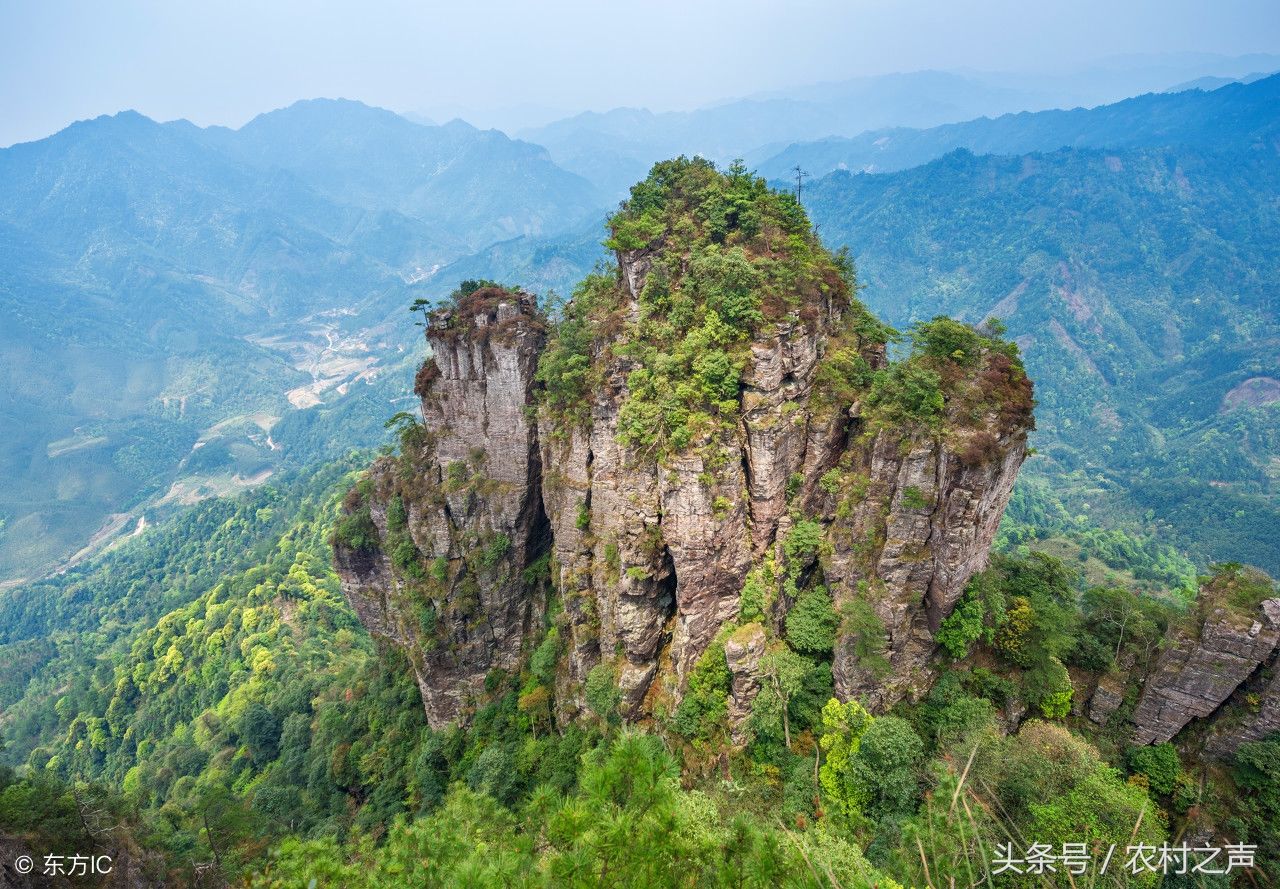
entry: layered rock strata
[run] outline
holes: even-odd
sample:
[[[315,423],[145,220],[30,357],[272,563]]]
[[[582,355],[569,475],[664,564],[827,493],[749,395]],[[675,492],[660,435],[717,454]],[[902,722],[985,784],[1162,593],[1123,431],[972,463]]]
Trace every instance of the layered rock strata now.
[[[420,376],[424,423],[420,444],[401,461],[386,457],[371,469],[362,501],[382,543],[366,551],[338,544],[337,564],[345,592],[368,628],[409,651],[430,721],[439,726],[463,714],[493,668],[517,669],[529,630],[542,616],[546,598],[527,570],[548,548],[567,623],[567,651],[555,692],[562,714],[579,708],[588,672],[604,661],[611,663],[627,717],[640,716],[658,671],[666,669],[673,702],[690,667],[723,628],[735,622],[746,577],[764,558],[778,558],[796,511],[819,518],[826,543],[803,572],[822,571],[838,611],[859,602],[879,624],[877,640],[841,631],[832,662],[838,693],[879,709],[927,688],[934,633],[973,573],[981,569],[1025,451],[1025,425],[1000,430],[994,417],[948,440],[923,430],[868,428],[859,402],[819,410],[812,405],[816,374],[829,339],[824,330],[794,322],[775,325],[753,340],[743,378],[741,423],[659,466],[619,443],[617,425],[629,368],[624,358],[607,367],[586,427],[560,424],[544,410],[535,423],[535,376],[544,328],[528,295],[487,292],[435,319],[428,332],[433,354]],[[753,674],[765,641],[734,651],[733,723],[744,722],[759,682]],[[883,344],[862,343],[863,356],[872,371],[885,365]],[[987,436],[991,451],[976,458],[964,449],[973,436]],[[645,273],[623,256],[623,280],[635,287]],[[780,627],[790,602],[779,601],[773,618]],[[402,531],[388,510],[404,512]]]
[[[1136,743],[1141,744],[1161,743],[1171,739],[1192,720],[1211,716],[1252,675],[1272,657],[1280,640],[1280,599],[1266,599],[1255,609],[1244,610],[1230,606],[1210,591],[1203,590],[1197,619],[1159,657],[1151,674],[1147,678],[1133,715]],[[1266,733],[1267,716],[1260,714],[1258,731]],[[1270,701],[1269,706],[1280,713],[1280,705]]]
[[[805,572],[821,569],[839,612],[862,600],[881,624],[879,640],[867,647],[851,632],[841,632],[833,659],[837,694],[879,709],[928,688],[934,634],[973,574],[985,566],[989,549],[1025,453],[1027,418],[1004,427],[994,414],[949,437],[903,427],[872,426],[860,403],[816,406],[818,371],[843,318],[840,306],[826,304],[819,325],[790,321],[765,327],[752,339],[742,374],[741,417],[735,429],[716,431],[660,465],[618,442],[618,417],[628,395],[626,381],[633,366],[626,357],[606,361],[587,427],[560,423],[544,409],[541,415],[543,458],[549,477],[543,493],[553,532],[557,584],[568,606],[572,642],[565,691],[580,686],[593,666],[611,660],[617,674],[626,715],[638,716],[663,664],[673,680],[667,697],[677,699],[685,675],[721,629],[735,621],[747,576],[766,556],[778,556],[795,512],[820,519],[827,545]],[[628,316],[635,317],[650,257],[619,256]],[[859,355],[872,372],[886,366],[884,343],[858,341]],[[780,601],[774,616],[780,628],[790,601]],[[989,448],[976,454],[969,447],[979,437]],[[878,649],[876,658],[864,658],[866,647]]]

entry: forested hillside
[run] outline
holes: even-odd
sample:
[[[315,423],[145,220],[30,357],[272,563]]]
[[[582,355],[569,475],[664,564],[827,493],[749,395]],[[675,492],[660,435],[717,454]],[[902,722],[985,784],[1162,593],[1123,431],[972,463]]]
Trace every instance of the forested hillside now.
[[[954,493],[921,477],[880,502],[897,471],[860,476],[857,448],[874,446],[878,467],[921,453],[956,469],[963,503],[976,487],[973,467],[1004,465],[987,421],[1025,430],[1030,392],[1013,342],[944,318],[915,326],[896,361],[882,351],[894,333],[859,307],[852,267],[817,244],[797,204],[737,167],[724,175],[701,161],[661,165],[612,222],[612,242],[629,258],[670,224],[699,258],[689,281],[674,275],[638,292],[704,316],[691,335],[723,323],[708,299],[745,331],[804,310],[788,294],[829,305],[840,325],[805,411],[861,402],[868,434],[840,441],[850,454],[814,477],[779,475],[780,537],[730,595],[735,606],[689,664],[685,684],[636,701],[606,660],[574,679],[571,666],[608,626],[569,566],[579,549],[494,531],[518,461],[472,448],[434,474],[425,457],[468,426],[465,400],[451,427],[431,411],[393,418],[400,442],[365,475],[368,453],[276,479],[254,491],[195,505],[67,574],[5,592],[0,602],[3,755],[18,771],[0,771],[0,830],[36,853],[65,847],[68,828],[137,863],[154,885],[809,886],[1045,885],[1045,875],[996,867],[1001,845],[1157,846],[1184,836],[1256,845],[1260,876],[1280,865],[1280,745],[1268,735],[1276,700],[1268,663],[1280,641],[1276,584],[1258,571],[1227,563],[1198,578],[1187,560],[1154,539],[1098,528],[1035,480],[1014,499],[989,566],[971,577],[929,633],[929,649],[899,647],[877,603],[916,607],[908,578],[923,560],[897,538]],[[473,340],[498,352],[546,334],[552,344],[533,372],[551,456],[576,434],[592,343],[625,327],[608,300],[628,298],[626,267],[588,277],[559,318],[544,318],[529,298],[486,282],[467,282],[431,320],[433,340],[463,355]],[[742,336],[697,353],[661,334],[670,322],[645,310],[635,328],[653,386],[624,404],[626,445],[661,460],[704,445],[708,428],[731,442],[738,400],[662,384],[687,359],[706,386],[730,372],[707,355],[746,356]],[[556,534],[602,552],[600,602],[648,581],[643,547],[680,545],[681,526],[633,540],[609,537],[608,497],[581,501],[551,489]],[[475,645],[492,645],[504,614],[475,612],[500,587],[537,598],[506,663],[482,666],[444,721],[430,670],[472,669]],[[456,559],[424,556],[416,541],[438,501],[479,523]],[[1192,675],[1211,706],[1203,720],[1181,712],[1150,722],[1153,696],[1179,693]],[[844,595],[839,560],[877,554],[874,580]],[[390,574],[375,598],[352,573],[359,564],[387,564]],[[1158,885],[1156,874],[1116,868],[1092,885]],[[432,360],[414,381],[423,399],[451,384]],[[781,277],[735,290],[752,260]],[[709,512],[722,523],[744,506],[719,494]],[[494,425],[504,441],[535,415],[514,404],[519,419]],[[763,253],[771,242],[805,252],[803,263]],[[501,375],[485,384],[485,403],[502,404]],[[740,262],[718,265],[721,233]],[[946,533],[968,533],[973,518],[960,512]],[[853,536],[842,521],[886,522]],[[690,478],[700,491],[720,483],[706,471]],[[697,563],[665,561],[697,579]],[[336,542],[346,596],[332,567]],[[771,285],[777,302],[754,302]]]
[[[427,736],[416,690],[393,655],[379,655],[336,588],[326,540],[350,462],[303,474],[232,500],[212,500],[83,569],[5,598],[4,676],[6,756],[29,763],[38,777],[91,781],[112,789],[125,808],[141,814],[135,839],[165,857],[176,878],[190,879],[199,864],[217,859],[228,875],[262,855],[273,842],[290,833],[344,835],[354,827],[375,831],[397,814],[428,803],[443,791],[417,785],[413,764]]]
[[[493,673],[469,729],[429,730],[406,664],[390,651],[378,652],[335,587],[326,540],[350,476],[347,463],[226,501],[210,501],[84,569],[26,591],[3,648],[3,686],[22,695],[5,703],[6,759],[30,764],[29,777],[0,779],[0,828],[27,837],[30,849],[59,849],[86,805],[118,811],[114,836],[172,886],[250,874],[255,885],[593,885],[605,874],[656,886],[709,885],[907,886],[950,874],[960,883],[990,874],[993,848],[1033,832],[1046,840],[1158,843],[1196,825],[1226,825],[1238,838],[1275,849],[1280,753],[1273,742],[1244,745],[1222,768],[1179,756],[1174,747],[1128,748],[1118,722],[1103,728],[1071,712],[1070,698],[1047,697],[1015,736],[1000,732],[1027,694],[1067,664],[1073,682],[1120,659],[1149,658],[1182,605],[1114,587],[1088,587],[1067,564],[1033,553],[1003,558],[975,581],[940,639],[956,660],[926,699],[873,719],[857,706],[828,704],[830,672],[791,685],[795,664],[815,656],[786,649],[776,655],[781,691],[758,697],[746,750],[728,749],[725,719],[728,670],[709,658],[695,672],[695,703],[639,730],[623,726],[616,697],[588,688],[591,715],[573,724],[559,724],[536,701],[560,646],[554,621],[520,673]],[[799,618],[788,621],[788,639],[801,646]],[[1041,885],[1005,874],[993,885]]]
[[[880,176],[835,173],[806,188],[806,200],[828,243],[849,246],[857,258],[867,303],[899,326],[945,312],[973,322],[998,317],[1020,344],[1038,388],[1037,457],[1027,470],[1052,480],[1072,511],[1159,531],[1203,561],[1233,559],[1280,569],[1276,477],[1280,391],[1275,372],[1280,339],[1274,283],[1280,276],[1280,217],[1271,198],[1280,184],[1280,162],[1273,147],[1232,150],[1063,151],[1012,158],[978,157],[962,151],[915,170]]]
[[[0,579],[37,576],[87,545],[131,530],[151,510],[257,484],[273,471],[376,442],[377,423],[336,427],[326,449],[292,439],[288,429],[316,406],[384,418],[418,347],[401,319],[412,297],[430,294],[433,271],[498,239],[578,230],[599,212],[589,184],[552,164],[540,148],[466,126],[426,127],[356,102],[314,101],[262,115],[239,130],[201,129],[182,121],[161,125],[133,111],[77,123],[48,138],[0,150],[0,390],[0,410],[11,432],[0,446]]]
[[[1280,567],[1280,74],[1141,96],[1090,109],[1026,111],[1183,71],[1178,64],[1029,77],[926,71],[780,89],[689,111],[587,111],[513,137],[456,120],[437,127],[350,100],[304,100],[227,129],[121,111],[0,151],[0,885],[19,855],[102,853],[118,865],[113,876],[51,882],[54,889],[410,887],[822,887],[826,889],[1257,887],[1280,878]],[[1166,875],[1182,846],[1256,852],[1250,866]],[[475,71],[510,81],[530,59],[475,47]],[[1050,871],[1029,865],[1035,849],[1061,854]]]

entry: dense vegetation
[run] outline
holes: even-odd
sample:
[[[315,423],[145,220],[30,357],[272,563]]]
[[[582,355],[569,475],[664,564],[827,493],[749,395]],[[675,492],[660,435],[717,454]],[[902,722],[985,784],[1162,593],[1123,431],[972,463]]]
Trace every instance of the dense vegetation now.
[[[851,295],[849,268],[822,249],[794,195],[772,191],[739,163],[723,174],[706,160],[681,158],[658,163],[609,222],[607,246],[623,255],[656,251],[639,300],[639,319],[628,322],[625,288],[615,274],[596,273],[580,285],[538,369],[549,407],[577,423],[604,364],[597,353],[611,348],[612,335],[626,326],[626,341],[616,352],[637,367],[627,377],[628,396],[619,416],[619,441],[657,458],[736,428],[740,382],[754,332],[762,325],[788,319],[811,325],[835,303],[845,307]]]
[[[1124,723],[1142,670],[1186,608],[1185,567],[1164,548],[1063,519],[1047,493],[1020,504],[1004,533],[1010,550],[974,579],[939,633],[945,668],[928,696],[878,716],[832,697],[831,658],[836,629],[875,620],[855,603],[839,610],[814,567],[826,545],[819,524],[802,518],[746,585],[739,618],[694,666],[682,703],[639,725],[623,725],[614,678],[605,670],[587,681],[588,712],[569,725],[556,721],[554,666],[560,647],[554,609],[519,673],[492,672],[470,727],[430,730],[406,664],[373,644],[338,591],[327,545],[333,533],[358,536],[360,512],[341,509],[359,457],[234,499],[209,501],[79,570],[6,598],[7,757],[21,768],[0,775],[0,827],[38,850],[57,849],[85,830],[84,813],[112,820],[112,842],[175,884],[241,879],[255,886],[507,885],[810,886],[1043,885],[1040,877],[994,872],[995,850],[1007,843],[1155,844],[1205,825],[1268,849],[1275,836],[1280,738],[1249,744],[1221,767],[1170,745],[1130,748]],[[778,594],[794,600],[781,626],[768,633],[763,682],[741,744],[730,736],[725,644],[756,632]],[[971,354],[1003,354],[998,339],[937,319],[915,329],[910,358],[893,365],[941,374]],[[1101,728],[1075,713],[1077,688],[1107,675],[1129,676],[1125,705]],[[1229,565],[1200,582],[1248,608],[1273,588],[1266,578]],[[1064,539],[1113,570],[1100,584],[1039,547]],[[893,395],[894,422],[930,423],[929,400]],[[410,445],[422,427],[401,416],[395,424]],[[489,282],[477,282],[456,299],[486,300]],[[1156,884],[1120,873],[1093,885]],[[858,657],[872,665],[879,655],[870,632]],[[557,336],[572,337],[572,309]]]
[[[185,601],[150,611],[97,656],[79,661],[68,651],[35,680],[5,726],[25,775],[0,781],[0,827],[48,849],[85,800],[126,820],[132,849],[182,882],[211,861],[226,875],[257,873],[255,885],[552,885],[758,885],[868,886],[969,884],[989,873],[995,847],[1031,835],[1046,841],[1160,842],[1189,823],[1212,823],[1266,848],[1276,822],[1280,740],[1247,744],[1225,770],[1182,758],[1174,747],[1127,749],[1119,724],[1099,729],[1070,713],[1073,675],[1106,673],[1116,661],[1149,658],[1181,604],[1121,588],[1084,586],[1072,568],[1048,555],[1003,556],[975,580],[940,637],[954,664],[924,700],[879,717],[830,699],[831,604],[816,592],[798,602],[768,663],[769,682],[757,701],[745,750],[728,744],[724,647],[713,647],[694,672],[686,703],[664,720],[630,729],[617,724],[616,698],[597,694],[598,716],[558,727],[531,700],[557,644],[551,630],[520,676],[494,674],[470,730],[428,730],[409,673],[390,653],[377,653],[336,590],[325,543],[347,475],[339,468],[226,505],[220,527],[241,530],[248,567],[231,567],[184,592]],[[223,547],[207,532],[184,549],[176,526],[158,529],[100,565],[138,566],[150,557],[157,578],[201,577]],[[1036,709],[1017,734],[1006,738],[999,727],[1020,701]],[[298,518],[280,525],[268,514],[286,502]],[[811,544],[800,527],[788,544],[797,558]],[[49,709],[44,690],[66,683]],[[123,620],[104,609],[99,627]],[[1023,885],[1004,874],[993,885]],[[41,708],[55,724],[32,721]]]
[[[654,735],[627,732],[585,754],[576,790],[567,795],[552,785],[541,785],[513,808],[462,783],[454,786],[436,813],[413,823],[395,823],[383,847],[367,843],[346,854],[332,840],[286,842],[254,887],[290,887],[314,880],[325,885],[360,886],[624,886],[825,887],[878,884],[890,888],[896,883],[875,871],[849,841],[823,829],[795,831],[746,814],[726,816],[724,802],[700,790],[681,790],[677,764]]]
[[[588,420],[589,398],[615,358],[628,366],[626,397],[619,412],[618,442],[657,461],[694,446],[703,448],[707,466],[717,466],[719,440],[735,435],[743,408],[743,377],[758,332],[773,329],[821,331],[829,338],[813,398],[818,409],[865,398],[868,430],[907,424],[942,434],[944,425],[974,425],[991,412],[1010,425],[1030,423],[1031,390],[1014,344],[1005,342],[996,323],[978,329],[941,317],[913,326],[905,360],[884,363],[884,346],[904,338],[875,319],[857,299],[859,284],[848,253],[826,251],[793,192],[773,190],[738,162],[723,172],[702,158],[679,158],[657,164],[608,222],[610,246],[625,263],[643,263],[647,271],[634,318],[625,275],[598,271],[585,279],[565,307],[538,368],[543,402],[550,409],[552,434]],[[981,433],[965,443],[969,460],[982,460],[995,443]]]
[[[125,805],[145,816],[137,838],[166,854],[173,870],[190,874],[210,860],[232,874],[240,862],[263,852],[273,838],[291,830],[343,834],[354,825],[370,828],[407,809],[412,759],[399,746],[419,737],[424,725],[416,690],[392,655],[379,655],[337,591],[326,541],[336,512],[336,496],[355,460],[229,501],[213,501],[109,555],[91,568],[30,589],[25,597],[6,597],[5,605],[26,604],[24,618],[11,620],[4,688],[23,697],[7,706],[5,729],[10,756],[26,760],[40,780],[90,781],[113,788]]]
[[[1032,546],[1073,562],[1084,578],[1095,584],[1125,585],[1151,592],[1170,592],[1188,600],[1194,595],[1197,572],[1195,564],[1182,552],[1152,535],[1115,528],[1101,528],[1085,514],[1071,514],[1058,491],[1044,478],[1034,475],[1018,480],[995,543],[995,549],[1026,554]]]

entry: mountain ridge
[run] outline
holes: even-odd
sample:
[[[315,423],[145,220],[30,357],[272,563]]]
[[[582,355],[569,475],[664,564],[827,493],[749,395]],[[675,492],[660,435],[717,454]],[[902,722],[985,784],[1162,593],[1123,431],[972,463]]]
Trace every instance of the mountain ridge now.
[[[1071,149],[1021,156],[978,156],[961,149],[921,167],[885,174],[834,172],[806,186],[806,202],[828,245],[849,247],[857,260],[868,305],[899,327],[945,312],[974,323],[996,314],[1020,344],[1039,392],[1041,421],[1028,473],[1045,472],[1079,511],[1171,534],[1201,561],[1239,560],[1277,571],[1280,555],[1269,541],[1280,522],[1275,500],[1278,406],[1265,394],[1280,335],[1270,283],[1280,266],[1273,242],[1280,230],[1272,195],[1280,170],[1274,153],[1240,147],[1211,152],[1192,149]],[[1236,400],[1227,396],[1256,378],[1257,398]]]
[[[326,401],[342,402],[353,424],[339,448],[377,443],[395,388],[377,389],[376,405],[342,395],[385,374],[396,375],[414,345],[393,322],[439,267],[514,232],[535,232],[594,212],[587,184],[553,166],[540,149],[458,123],[431,130],[355,102],[306,104],[307,119],[264,115],[249,129],[252,145],[234,131],[206,130],[184,121],[161,124],[133,110],[77,122],[45,139],[0,149],[0,251],[11,258],[0,281],[0,364],[9,383],[1,410],[19,431],[0,445],[0,468],[10,481],[0,502],[0,577],[46,571],[126,513],[135,521],[158,498],[188,499],[249,484],[283,460],[329,447],[290,416]],[[435,143],[451,166],[424,186],[409,216],[387,200],[418,168],[398,168],[361,191],[334,187],[332,172],[361,168],[378,147],[367,131],[370,117],[401,134],[398,150],[422,152]],[[61,399],[56,409],[41,406],[51,392]],[[339,146],[349,135],[356,147],[343,156]]]
[[[1067,110],[1024,111],[925,129],[874,130],[852,138],[833,137],[814,143],[795,144],[771,157],[757,159],[761,173],[769,178],[783,178],[797,164],[818,177],[836,169],[890,172],[926,163],[960,147],[981,154],[1022,154],[1068,147],[1102,148],[1153,147],[1176,144],[1211,145],[1224,139],[1237,140],[1273,136],[1280,123],[1274,110],[1280,106],[1280,75],[1271,75],[1249,83],[1233,82],[1211,91],[1191,90],[1180,93],[1151,93],[1100,106]]]

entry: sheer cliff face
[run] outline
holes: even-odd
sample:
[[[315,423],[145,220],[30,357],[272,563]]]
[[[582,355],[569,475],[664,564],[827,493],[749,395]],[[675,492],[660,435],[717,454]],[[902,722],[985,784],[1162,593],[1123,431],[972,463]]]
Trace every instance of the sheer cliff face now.
[[[553,684],[555,714],[564,720],[583,710],[588,673],[616,684],[625,718],[672,712],[702,654],[723,649],[733,677],[729,715],[739,725],[749,714],[763,651],[789,637],[788,612],[806,594],[825,597],[831,636],[809,654],[830,660],[838,694],[880,708],[927,688],[934,633],[973,573],[981,568],[1026,450],[1032,390],[1011,347],[949,321],[918,341],[912,358],[893,364],[886,359],[887,332],[853,299],[849,272],[821,248],[798,207],[740,175],[718,178],[692,161],[636,188],[630,207],[613,220],[618,270],[586,280],[549,340],[529,297],[483,290],[433,318],[428,333],[434,355],[418,376],[426,427],[407,431],[405,457],[381,460],[347,503],[351,523],[367,510],[377,541],[339,533],[335,550],[345,590],[368,627],[409,650],[432,724],[462,717],[492,668],[518,669],[547,621],[548,596],[555,596],[559,656]]]
[[[674,702],[692,665],[721,631],[742,619],[742,591],[750,575],[768,564],[779,581],[788,568],[783,544],[799,520],[821,529],[817,552],[789,561],[799,584],[824,582],[841,621],[832,661],[837,694],[880,709],[928,687],[934,633],[972,575],[982,569],[1025,451],[1028,415],[960,416],[972,406],[958,398],[946,420],[947,434],[872,417],[859,399],[841,403],[826,392],[818,374],[828,352],[852,349],[871,374],[887,367],[884,342],[856,335],[838,297],[823,302],[818,319],[763,325],[744,351],[739,417],[663,460],[648,459],[640,448],[619,444],[619,416],[629,396],[626,382],[635,365],[630,357],[610,357],[608,345],[596,344],[604,384],[593,395],[587,424],[564,423],[544,407],[541,417],[546,512],[553,527],[556,580],[571,619],[571,650],[559,701],[572,701],[590,669],[603,662],[618,676],[625,715],[640,716],[656,701]],[[637,318],[650,256],[623,253],[619,258],[623,317]],[[781,635],[791,598],[780,588],[763,618]],[[752,686],[754,666],[730,663],[737,684]]]
[[[536,428],[532,418],[534,372],[546,335],[530,295],[486,289],[471,294],[449,312],[433,317],[427,333],[434,355],[419,372],[416,387],[422,399],[423,427],[408,430],[401,458],[382,458],[348,500],[348,509],[367,510],[377,533],[377,545],[360,548],[335,540],[336,560],[344,591],[363,623],[374,633],[399,644],[409,653],[430,722],[437,727],[453,720],[480,691],[490,669],[517,670],[527,633],[545,612],[545,591],[528,569],[546,549],[549,537],[541,505],[542,477]]]

